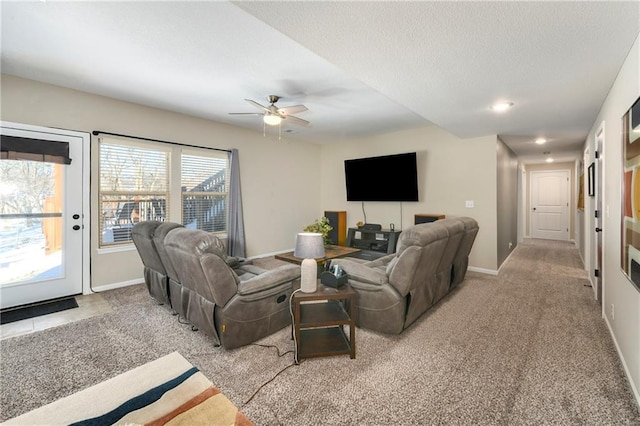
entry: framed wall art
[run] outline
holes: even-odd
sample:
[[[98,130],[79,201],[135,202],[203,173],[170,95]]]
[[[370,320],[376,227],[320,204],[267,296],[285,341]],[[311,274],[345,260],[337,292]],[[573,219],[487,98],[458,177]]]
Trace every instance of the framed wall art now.
[[[623,271],[639,291],[640,289],[640,99],[639,97],[622,118],[622,167],[621,244],[621,266]]]

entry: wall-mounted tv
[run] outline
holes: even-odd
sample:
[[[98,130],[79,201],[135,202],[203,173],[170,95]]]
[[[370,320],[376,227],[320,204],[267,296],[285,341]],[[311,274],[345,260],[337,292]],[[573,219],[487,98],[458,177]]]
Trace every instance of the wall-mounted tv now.
[[[418,201],[418,186],[416,152],[392,155],[344,160],[345,170],[347,201]]]

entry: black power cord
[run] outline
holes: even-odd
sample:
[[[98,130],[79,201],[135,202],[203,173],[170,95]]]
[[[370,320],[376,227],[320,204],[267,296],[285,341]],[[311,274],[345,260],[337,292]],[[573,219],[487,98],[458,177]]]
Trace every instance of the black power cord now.
[[[296,360],[295,362],[285,367],[277,373],[272,378],[261,385],[251,396],[248,400],[244,402],[240,408],[242,408],[248,404],[258,393],[263,387],[270,383],[282,373],[289,368],[299,364]],[[294,352],[293,350],[289,350],[285,352],[281,353],[279,348],[275,345],[261,344],[253,343],[250,345],[259,347],[270,348],[275,348],[279,358],[290,353]]]
[[[248,400],[244,402],[240,408],[242,408],[252,401],[252,400],[258,393],[263,387],[270,383],[274,380],[282,373],[291,367],[298,365],[296,362],[293,363],[285,367],[277,373],[269,380],[261,385],[252,395]]]
[[[277,355],[279,358],[290,353],[291,353],[295,352],[293,350],[289,350],[283,353],[280,353],[280,349],[277,346],[273,345],[263,344],[253,343],[250,345],[255,346],[267,348],[272,348],[276,349]]]

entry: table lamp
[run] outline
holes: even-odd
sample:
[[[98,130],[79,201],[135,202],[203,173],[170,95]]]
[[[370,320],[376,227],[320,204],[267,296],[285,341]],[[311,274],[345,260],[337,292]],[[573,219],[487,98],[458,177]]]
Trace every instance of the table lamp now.
[[[305,293],[312,293],[316,291],[317,287],[317,282],[318,268],[315,259],[325,257],[323,234],[317,233],[298,233],[294,252],[294,256],[303,259],[301,266],[301,291]]]

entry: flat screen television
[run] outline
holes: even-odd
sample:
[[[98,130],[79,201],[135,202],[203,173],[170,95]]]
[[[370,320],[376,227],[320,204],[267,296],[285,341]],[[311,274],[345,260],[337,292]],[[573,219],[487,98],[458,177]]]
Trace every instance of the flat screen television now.
[[[346,184],[347,201],[418,201],[418,185],[416,152],[392,155],[344,160]]]

